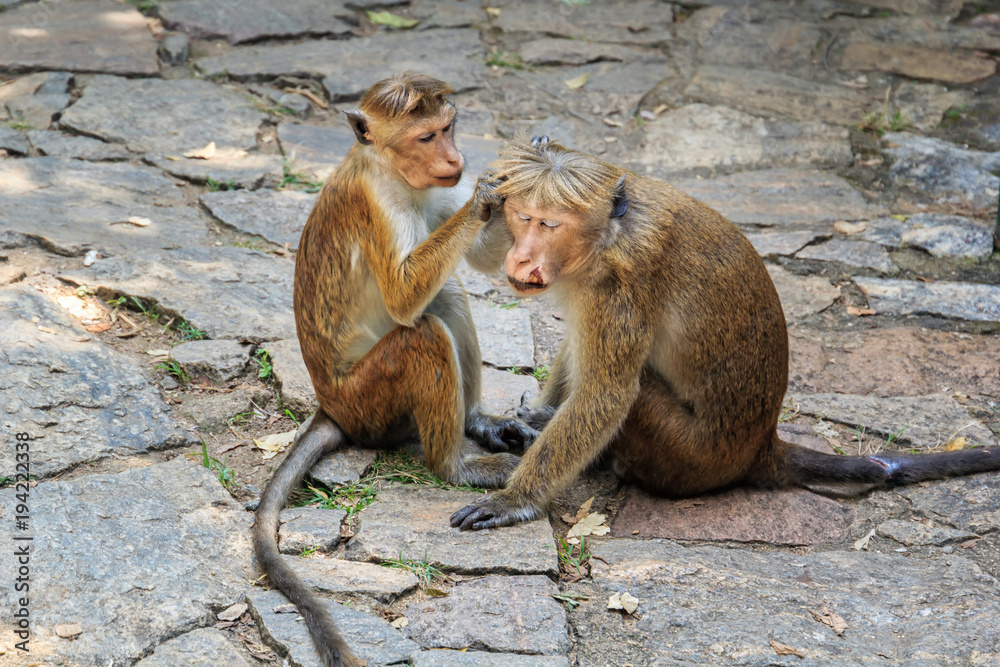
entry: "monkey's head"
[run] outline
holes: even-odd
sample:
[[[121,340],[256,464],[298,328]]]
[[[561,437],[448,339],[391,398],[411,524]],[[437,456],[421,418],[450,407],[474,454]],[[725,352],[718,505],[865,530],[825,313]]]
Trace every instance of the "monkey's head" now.
[[[505,198],[504,220],[514,242],[504,260],[504,271],[513,290],[525,294],[540,293],[555,283],[558,278],[577,276],[603,248],[611,244],[618,231],[617,219],[623,215],[627,206],[624,177],[621,170],[584,153],[577,152],[546,139],[542,140],[516,140],[505,145],[491,168],[497,181],[496,193]]]
[[[370,88],[362,98],[359,109],[345,112],[359,142],[372,148],[388,162],[389,167],[414,189],[425,189],[432,186],[453,187],[461,180],[465,160],[454,144],[455,106],[444,97],[453,90],[445,83],[425,75],[409,72],[379,81]]]

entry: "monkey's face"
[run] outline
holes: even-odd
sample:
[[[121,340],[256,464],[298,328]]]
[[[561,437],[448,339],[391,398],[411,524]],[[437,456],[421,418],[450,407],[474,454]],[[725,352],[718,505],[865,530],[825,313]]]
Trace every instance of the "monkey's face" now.
[[[454,142],[454,109],[449,107],[444,114],[436,117],[422,120],[407,128],[397,140],[392,142],[391,155],[393,166],[408,184],[415,189],[425,189],[433,186],[442,187],[453,187],[460,181],[464,166],[464,159],[457,149]]]
[[[560,275],[571,275],[584,264],[589,254],[588,243],[582,234],[583,222],[579,214],[568,210],[540,208],[518,199],[508,198],[504,205],[505,222],[513,238],[513,244],[505,257],[504,270],[511,287],[518,293],[529,295],[542,292],[554,283]]]

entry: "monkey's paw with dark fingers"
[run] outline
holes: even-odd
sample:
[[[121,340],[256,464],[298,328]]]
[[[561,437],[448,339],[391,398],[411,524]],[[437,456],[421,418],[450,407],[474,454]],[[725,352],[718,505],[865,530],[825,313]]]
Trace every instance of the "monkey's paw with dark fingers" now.
[[[476,205],[480,207],[480,217],[483,222],[487,222],[491,219],[493,212],[502,209],[505,199],[495,192],[501,181],[494,178],[493,173],[489,172],[485,172],[479,178],[476,185],[474,197],[476,201]]]
[[[519,500],[505,491],[498,491],[455,512],[451,517],[450,522],[452,527],[457,527],[463,530],[479,530],[507,526],[536,519],[542,515],[542,510],[530,503],[523,500]]]
[[[508,418],[490,418],[485,416],[467,429],[467,434],[478,444],[491,452],[522,451],[526,450],[541,433],[518,419]]]

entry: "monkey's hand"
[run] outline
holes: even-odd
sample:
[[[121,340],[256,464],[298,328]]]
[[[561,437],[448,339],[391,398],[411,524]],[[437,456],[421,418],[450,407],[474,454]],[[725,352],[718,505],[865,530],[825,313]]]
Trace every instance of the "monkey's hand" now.
[[[544,510],[526,498],[518,496],[505,489],[489,495],[463,508],[452,515],[450,521],[452,527],[458,527],[462,530],[478,530],[506,526],[535,519],[542,516]]]
[[[531,445],[538,436],[539,432],[518,419],[510,418],[498,418],[483,414],[477,410],[472,413],[466,425],[466,434],[478,444],[489,451],[496,452],[505,452],[511,449],[518,451],[524,451]]]
[[[494,212],[502,208],[504,203],[504,198],[497,194],[496,189],[502,181],[495,179],[492,172],[486,172],[479,177],[476,185],[473,204],[473,210],[478,212],[480,220],[484,222],[489,222]]]

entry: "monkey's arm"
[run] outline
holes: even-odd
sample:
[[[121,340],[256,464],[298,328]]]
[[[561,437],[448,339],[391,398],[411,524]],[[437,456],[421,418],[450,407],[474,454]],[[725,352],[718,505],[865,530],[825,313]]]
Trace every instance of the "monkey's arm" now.
[[[389,315],[401,325],[412,326],[454,271],[463,254],[473,242],[483,223],[474,211],[474,198],[406,255],[402,254],[393,235],[394,225],[413,224],[410,220],[392,221],[378,209],[373,207],[373,217],[383,217],[383,220],[373,220],[370,233],[362,234],[362,249],[381,292]],[[379,234],[374,230],[387,230]]]
[[[504,257],[511,246],[512,242],[503,220],[503,211],[494,210],[489,221],[477,237],[471,248],[466,255],[466,259],[470,266],[476,270],[488,274],[495,274],[500,271]]]
[[[567,392],[568,374],[567,369],[568,359],[572,354],[570,348],[571,342],[567,340],[561,345],[549,370],[549,375],[546,381],[540,397],[526,405],[525,404],[530,396],[530,392],[526,392],[522,397],[522,405],[516,410],[516,416],[536,430],[542,430],[548,424],[563,401]]]
[[[648,355],[653,331],[644,313],[632,312],[626,295],[612,294],[593,298],[589,314],[581,319],[572,360],[577,372],[571,375],[580,379],[572,386],[567,386],[566,398],[531,448],[526,452],[506,488],[464,508],[452,516],[451,523],[464,529],[480,529],[508,525],[536,518],[542,514],[549,500],[563,489],[600,455],[625,419],[638,394],[640,374]]]

